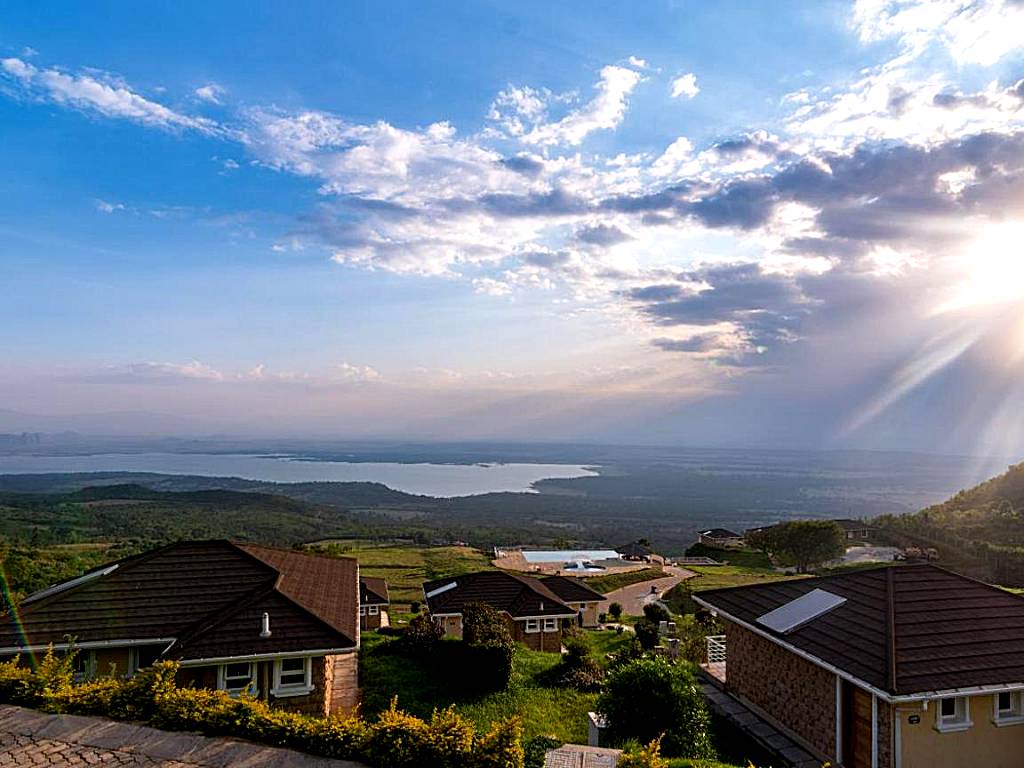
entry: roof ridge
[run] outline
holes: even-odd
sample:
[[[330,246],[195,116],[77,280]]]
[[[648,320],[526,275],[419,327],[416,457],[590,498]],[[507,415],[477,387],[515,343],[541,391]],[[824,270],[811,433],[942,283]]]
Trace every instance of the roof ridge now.
[[[244,551],[249,547],[277,552],[284,554],[295,555],[321,559],[328,561],[348,560],[358,562],[358,558],[353,556],[344,555],[340,556],[335,556],[322,553],[309,551],[304,549],[296,549],[234,539],[228,539],[227,542],[233,546]],[[258,559],[258,556],[252,555]]]

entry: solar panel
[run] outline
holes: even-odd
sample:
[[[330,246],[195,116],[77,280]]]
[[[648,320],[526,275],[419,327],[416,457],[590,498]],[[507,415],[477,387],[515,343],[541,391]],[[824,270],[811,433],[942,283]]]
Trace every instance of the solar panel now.
[[[821,589],[815,589],[810,592],[783,605],[757,618],[757,623],[782,634],[790,632],[803,625],[838,607],[847,601],[847,599]]]

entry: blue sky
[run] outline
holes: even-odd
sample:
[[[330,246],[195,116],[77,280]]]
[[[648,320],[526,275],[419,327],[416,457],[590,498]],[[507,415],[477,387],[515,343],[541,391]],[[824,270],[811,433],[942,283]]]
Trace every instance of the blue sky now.
[[[1024,328],[1017,327],[1024,274],[1015,247],[1024,219],[1024,5],[1013,0],[862,0],[856,3],[472,3],[291,3],[253,10],[251,4],[183,3],[142,10],[130,4],[8,4],[0,23],[0,358],[0,429],[71,424],[101,431],[267,434],[899,447],[1006,452],[1021,448],[1016,360],[1024,347]]]

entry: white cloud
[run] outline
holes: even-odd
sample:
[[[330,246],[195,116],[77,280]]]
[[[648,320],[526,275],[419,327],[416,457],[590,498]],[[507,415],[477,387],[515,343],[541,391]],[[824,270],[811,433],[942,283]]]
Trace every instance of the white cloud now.
[[[554,122],[541,123],[520,137],[527,144],[577,146],[590,134],[598,130],[610,130],[616,128],[622,121],[626,113],[629,95],[643,78],[640,74],[631,69],[609,65],[601,70],[599,82],[595,86],[597,94],[591,101]]]
[[[101,212],[108,214],[111,214],[118,211],[124,211],[126,208],[124,204],[111,202],[100,199],[94,201],[96,209]]]
[[[687,73],[674,78],[671,84],[671,94],[673,98],[683,98],[692,99],[700,92],[695,73]]]
[[[194,94],[201,100],[217,105],[222,104],[222,98],[226,92],[223,87],[215,83],[211,83],[195,89]]]
[[[342,362],[336,366],[336,374],[339,379],[345,382],[354,383],[361,383],[376,382],[382,379],[381,373],[372,367],[364,365],[357,365],[346,362]]]
[[[190,129],[208,133],[216,132],[218,126],[211,120],[185,115],[135,93],[125,84],[111,77],[92,74],[71,74],[54,68],[40,69],[18,58],[0,59],[0,73],[19,86],[27,95],[83,110],[95,112],[107,117],[126,119],[146,125],[168,129]]]

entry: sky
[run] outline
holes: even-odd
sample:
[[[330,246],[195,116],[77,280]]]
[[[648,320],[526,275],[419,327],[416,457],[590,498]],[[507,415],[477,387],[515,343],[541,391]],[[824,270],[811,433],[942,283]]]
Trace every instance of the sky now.
[[[602,441],[619,443],[897,449],[1008,455],[1024,449],[1024,1],[1012,0],[858,0],[854,2],[439,2],[84,4],[10,1],[0,24],[0,430],[72,428],[94,433]]]

